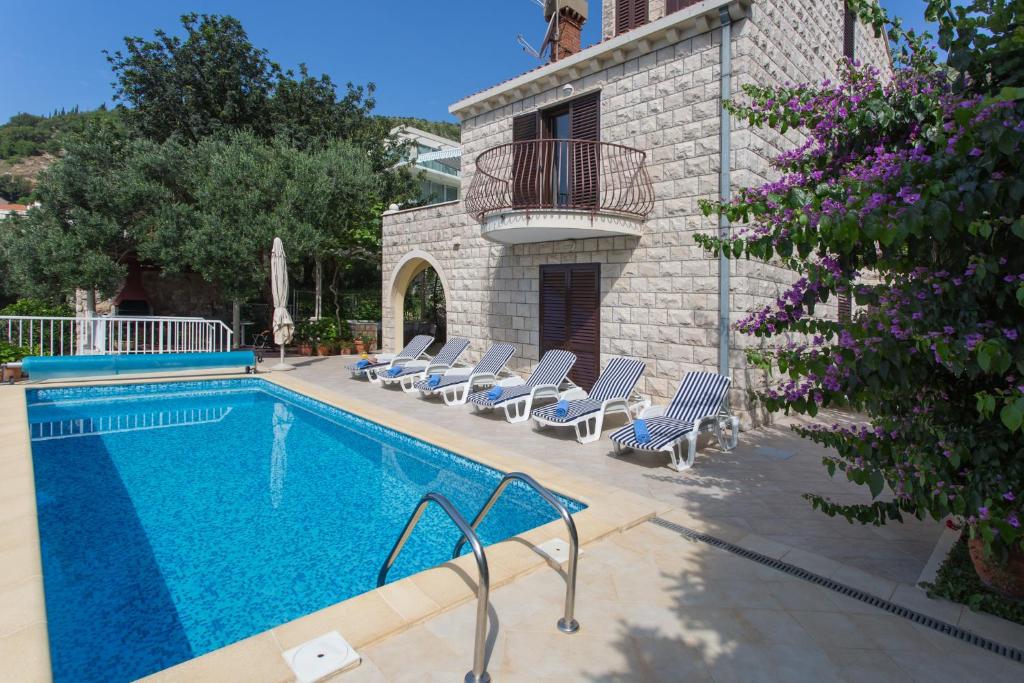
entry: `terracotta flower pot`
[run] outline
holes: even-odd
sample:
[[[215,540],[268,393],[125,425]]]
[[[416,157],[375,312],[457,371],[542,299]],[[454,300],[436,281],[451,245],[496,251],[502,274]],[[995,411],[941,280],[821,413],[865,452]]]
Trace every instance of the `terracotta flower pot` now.
[[[1024,552],[1019,550],[1011,552],[1005,564],[999,564],[995,558],[986,558],[984,554],[983,543],[981,539],[975,538],[968,541],[969,552],[976,571],[981,581],[997,592],[1006,597],[1019,599],[1024,597]]]
[[[307,343],[300,343],[297,348],[299,355],[304,356],[311,356],[313,353],[313,348],[311,344]]]
[[[364,353],[366,349],[362,341],[356,341],[354,342],[356,354],[360,355]]]
[[[317,352],[319,356],[326,356],[333,355],[333,345],[329,344],[322,343],[317,345]]]

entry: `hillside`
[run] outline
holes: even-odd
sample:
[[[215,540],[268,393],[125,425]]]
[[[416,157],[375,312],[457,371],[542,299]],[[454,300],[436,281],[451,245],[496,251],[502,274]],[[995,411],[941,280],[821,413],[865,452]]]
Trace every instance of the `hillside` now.
[[[438,121],[434,121],[413,117],[406,117],[386,116],[385,119],[389,120],[391,127],[402,125],[418,128],[422,130],[454,141],[459,142],[461,130],[459,124],[451,122]]]

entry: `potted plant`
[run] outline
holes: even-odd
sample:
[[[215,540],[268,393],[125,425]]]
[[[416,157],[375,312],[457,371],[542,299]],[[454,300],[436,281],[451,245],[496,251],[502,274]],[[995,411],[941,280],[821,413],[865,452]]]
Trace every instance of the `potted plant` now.
[[[31,354],[30,350],[25,348],[14,345],[4,341],[0,341],[0,363],[3,367],[1,380],[4,382],[12,382],[20,380],[22,376],[22,371],[20,367],[7,367],[6,363],[15,363],[20,361],[26,356]]]
[[[293,333],[293,342],[296,347],[297,353],[302,356],[310,356],[313,352],[312,330],[310,321],[303,320],[297,323]]]
[[[366,346],[365,341],[363,337],[357,337],[354,341],[355,351],[357,355],[362,355],[366,353]]]
[[[351,339],[345,339],[339,342],[339,353],[342,355],[348,355],[352,354],[353,350],[353,343]]]

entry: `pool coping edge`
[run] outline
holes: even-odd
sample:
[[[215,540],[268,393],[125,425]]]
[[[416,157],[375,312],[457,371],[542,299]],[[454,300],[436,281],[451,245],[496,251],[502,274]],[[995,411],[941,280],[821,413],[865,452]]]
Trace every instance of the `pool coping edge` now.
[[[280,655],[286,650],[331,630],[339,630],[356,649],[368,646],[474,599],[476,569],[470,556],[465,556],[333,605],[155,673],[141,680],[152,681],[217,681],[241,676],[250,681],[289,681],[295,678]],[[582,546],[641,523],[671,509],[669,505],[521,456],[409,416],[386,406],[354,398],[284,373],[260,373],[255,377],[400,432],[502,472],[524,471],[557,493],[588,505],[586,509],[573,514]],[[51,680],[31,449],[25,393],[26,389],[254,378],[250,375],[234,373],[197,376],[122,378],[85,382],[48,382],[36,385],[20,385],[0,391],[0,435],[9,436],[6,444],[0,447],[0,467],[10,460],[28,472],[0,479],[0,502],[17,498],[29,507],[15,518],[27,536],[17,549],[38,593],[38,600],[14,609],[3,599],[9,582],[0,581],[0,655],[6,641],[18,634],[27,638],[34,654],[30,671],[19,666],[19,674],[27,680]],[[559,519],[487,547],[492,590],[549,564],[533,547],[554,537],[565,537],[565,527]],[[1,629],[10,619],[26,621],[23,627],[8,634]],[[0,517],[0,525],[12,522],[5,517]],[[452,409],[441,404],[438,411]]]

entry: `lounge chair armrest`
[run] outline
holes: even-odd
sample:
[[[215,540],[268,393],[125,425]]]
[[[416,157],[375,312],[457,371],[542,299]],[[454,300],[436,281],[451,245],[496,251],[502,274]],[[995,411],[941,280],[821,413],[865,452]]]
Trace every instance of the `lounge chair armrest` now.
[[[497,382],[497,386],[504,387],[510,387],[519,386],[525,384],[525,380],[518,376],[513,377],[509,377],[502,379]]]
[[[472,373],[473,367],[459,367],[457,368],[449,368],[444,374],[446,377],[451,376],[464,376],[468,378]]]
[[[443,363],[434,363],[431,361],[414,361],[405,367],[423,367],[426,375],[439,374],[443,375],[450,371],[451,367]],[[422,362],[422,365],[416,365]]]
[[[378,362],[384,363],[386,362],[390,362],[396,359],[396,354],[383,354],[377,353],[379,354],[374,354]]]
[[[561,393],[558,399],[567,401],[582,400],[588,398],[589,395],[587,391],[577,386],[575,386]]]
[[[667,408],[663,405],[653,405],[642,409],[639,413],[639,418],[650,418],[663,416]]]
[[[429,361],[425,360],[415,360],[404,363],[402,367],[407,368],[429,368]]]

